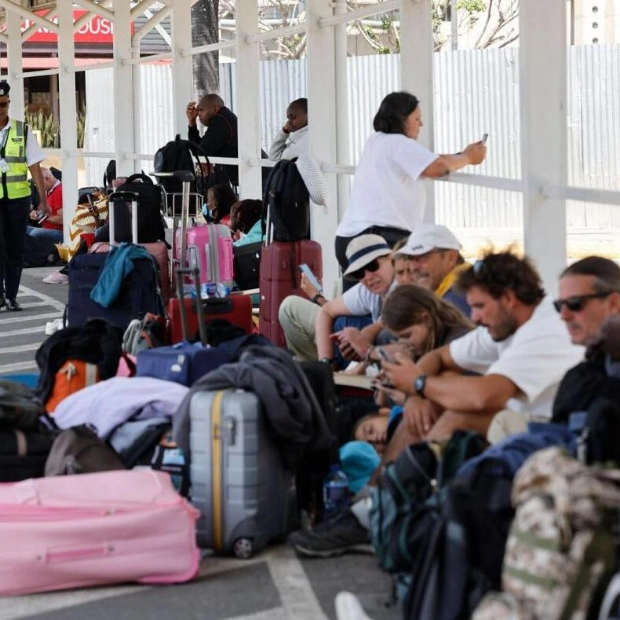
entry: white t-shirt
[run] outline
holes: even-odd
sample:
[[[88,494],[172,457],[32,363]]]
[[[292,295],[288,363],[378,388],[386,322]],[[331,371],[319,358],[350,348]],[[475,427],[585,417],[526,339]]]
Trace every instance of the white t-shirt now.
[[[438,156],[421,145],[416,141],[402,134],[388,134],[377,132],[368,139],[356,170],[349,205],[337,230],[337,236],[348,237],[355,236],[371,226],[384,226],[413,231],[422,223],[425,209],[426,192],[420,175]]]
[[[377,322],[380,318],[384,298],[372,292],[362,284],[358,283],[343,293],[343,300],[345,305],[352,315],[357,316],[362,316],[370,314],[373,322]],[[385,297],[398,285],[394,280]]]
[[[536,416],[550,418],[554,399],[560,382],[568,370],[583,360],[585,347],[572,344],[566,327],[553,307],[550,299],[546,296],[536,308],[531,318],[525,323],[507,340],[500,342],[493,341],[486,328],[480,327],[450,343],[450,354],[457,365],[463,369],[487,375],[498,374],[508,378],[522,391],[517,397],[507,401],[505,407],[510,410],[526,412]]]
[[[26,146],[25,155],[26,163],[28,167],[40,162],[46,158],[45,154],[39,144],[35,134],[30,127],[28,127],[26,139]],[[6,126],[0,130],[0,145],[5,144],[6,133],[10,125],[10,118]]]

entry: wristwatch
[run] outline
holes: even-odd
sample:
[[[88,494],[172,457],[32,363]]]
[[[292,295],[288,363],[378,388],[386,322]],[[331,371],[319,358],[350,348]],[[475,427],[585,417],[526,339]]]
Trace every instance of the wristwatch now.
[[[318,293],[311,299],[312,303],[319,305],[319,299],[325,299],[323,295],[319,293]]]
[[[426,384],[427,379],[427,375],[422,374],[416,378],[413,385],[415,393],[421,397],[424,397],[424,392]]]

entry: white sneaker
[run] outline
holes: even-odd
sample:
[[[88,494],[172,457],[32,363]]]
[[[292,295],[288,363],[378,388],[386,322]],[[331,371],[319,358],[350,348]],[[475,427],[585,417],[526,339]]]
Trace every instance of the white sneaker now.
[[[364,611],[357,597],[353,594],[344,590],[336,595],[335,604],[336,612],[338,620],[372,620]]]
[[[58,318],[51,322],[47,322],[45,328],[45,335],[51,335],[60,330],[64,328],[63,318]]]
[[[69,279],[67,275],[63,274],[58,271],[50,274],[42,280],[43,282],[51,284],[68,284]]]

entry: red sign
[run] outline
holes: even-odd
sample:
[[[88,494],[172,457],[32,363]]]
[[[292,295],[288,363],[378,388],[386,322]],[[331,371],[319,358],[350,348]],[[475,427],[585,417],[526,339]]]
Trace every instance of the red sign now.
[[[94,14],[91,20],[82,24],[77,31],[74,32],[74,43],[107,44],[112,44],[114,35],[113,22],[98,15]],[[28,38],[27,43],[56,43],[58,38],[57,33],[53,32],[47,28],[41,26]],[[87,13],[85,10],[73,10],[73,16],[74,22]],[[26,18],[22,23],[21,27],[23,32],[29,28],[35,23]],[[47,13],[45,12],[36,12],[37,16],[44,17]],[[51,19],[52,22],[57,23],[58,19],[56,16]],[[134,26],[132,22],[131,27],[131,32],[134,33]]]

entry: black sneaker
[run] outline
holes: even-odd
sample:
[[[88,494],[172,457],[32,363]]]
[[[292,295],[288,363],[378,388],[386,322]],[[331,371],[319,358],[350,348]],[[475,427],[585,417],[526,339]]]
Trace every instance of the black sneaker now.
[[[1,295],[0,298],[0,309],[1,309],[6,305],[6,301],[4,295]]]
[[[6,300],[6,310],[9,311],[22,311],[22,307],[19,304],[15,299],[10,299]]]
[[[350,509],[346,509],[337,515],[317,525],[312,530],[299,530],[289,535],[288,540],[289,545],[294,548],[297,553],[304,556],[324,558],[338,556],[353,551],[373,553],[368,530],[363,527]]]

